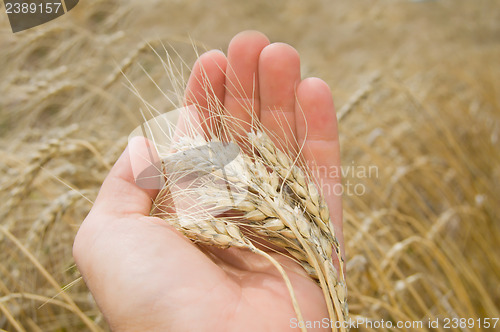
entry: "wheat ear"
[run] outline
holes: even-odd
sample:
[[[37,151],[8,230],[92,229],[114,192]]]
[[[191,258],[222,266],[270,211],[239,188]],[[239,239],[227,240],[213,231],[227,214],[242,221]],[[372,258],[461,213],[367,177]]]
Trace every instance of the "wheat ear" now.
[[[223,248],[236,247],[249,250],[269,259],[282,275],[289,290],[298,319],[302,318],[292,287],[281,265],[265,252],[257,248],[251,240],[256,236],[289,253],[319,284],[323,291],[330,317],[343,323],[347,318],[346,293],[342,270],[336,271],[332,260],[333,246],[341,267],[343,263],[338,243],[333,232],[326,203],[314,184],[302,169],[293,163],[290,157],[276,148],[271,139],[262,131],[256,130],[238,138],[245,150],[255,152],[251,154],[239,153],[237,157],[225,167],[221,167],[220,159],[223,159],[228,145],[212,145],[221,141],[217,138],[207,141],[199,137],[191,138],[185,137],[177,142],[175,150],[164,158],[164,172],[168,174],[167,187],[158,197],[164,197],[168,194],[171,198],[181,200],[189,197],[193,202],[181,217],[176,213],[166,213],[165,200],[159,199],[155,202],[156,210],[160,209],[163,213],[162,217],[193,241]],[[203,183],[196,185],[190,183],[179,190],[173,190],[174,186],[188,175],[194,174],[204,177]],[[230,216],[218,213],[222,211],[231,211],[237,215]],[[247,234],[241,231],[241,226],[248,230]]]

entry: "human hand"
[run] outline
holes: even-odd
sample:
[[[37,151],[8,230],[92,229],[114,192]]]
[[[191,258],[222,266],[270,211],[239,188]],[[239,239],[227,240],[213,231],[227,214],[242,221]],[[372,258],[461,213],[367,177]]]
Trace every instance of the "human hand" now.
[[[289,330],[295,314],[288,291],[281,276],[271,263],[252,253],[234,248],[202,250],[159,218],[148,216],[157,191],[140,189],[135,183],[130,160],[129,146],[116,163],[103,184],[92,210],[82,224],[74,243],[74,257],[85,281],[111,328],[117,331],[274,331]],[[251,115],[244,109],[245,105],[253,105],[254,117],[258,117],[264,126],[290,145],[284,148],[297,151],[301,147],[302,157],[324,169],[340,166],[337,124],[329,87],[317,78],[300,79],[299,55],[290,45],[278,43],[270,44],[264,35],[251,30],[237,35],[230,43],[227,58],[221,52],[211,51],[202,55],[195,64],[185,94],[186,104],[196,103],[201,112],[211,104],[202,83],[207,80],[212,88],[212,98],[218,99],[228,113],[244,122],[250,122]],[[308,277],[301,267],[282,255],[270,254],[283,264],[291,281],[304,318],[311,321],[320,320],[328,316],[322,291],[316,283]],[[342,247],[342,221],[340,196],[331,193],[326,196],[337,237]],[[320,172],[318,182],[334,189],[341,179],[328,177],[328,172]],[[148,143],[134,140],[132,150],[146,153]],[[280,123],[288,123],[286,127],[280,128]]]

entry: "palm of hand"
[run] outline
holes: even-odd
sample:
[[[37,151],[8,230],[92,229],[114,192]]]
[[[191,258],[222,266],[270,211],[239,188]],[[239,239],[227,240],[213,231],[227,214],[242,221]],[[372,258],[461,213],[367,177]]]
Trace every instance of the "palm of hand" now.
[[[130,165],[130,155],[125,151],[106,178],[92,211],[84,221],[75,240],[74,251],[75,260],[85,280],[112,329],[116,330],[233,331],[288,330],[295,315],[287,288],[277,270],[266,260],[251,253],[236,249],[199,248],[161,220],[148,215],[155,192],[141,189],[135,185]],[[251,98],[256,114],[267,128],[275,128],[281,118],[291,126],[276,135],[305,146],[304,157],[323,166],[339,166],[339,156],[335,114],[328,86],[318,79],[300,80],[299,60],[295,50],[284,44],[269,44],[267,37],[255,32],[245,32],[235,37],[229,46],[228,59],[220,52],[208,52],[201,57],[195,65],[186,90],[186,103],[194,103],[202,109],[210,106],[200,76],[208,78],[215,98],[219,99],[233,116],[248,121],[242,105]],[[293,285],[305,320],[320,320],[328,316],[321,290],[296,263],[278,254],[272,254],[285,268]],[[341,218],[340,197],[332,196],[326,198],[332,211],[336,233],[341,234]],[[322,183],[336,184],[340,180],[324,178]],[[309,134],[305,129],[305,120],[308,124]]]

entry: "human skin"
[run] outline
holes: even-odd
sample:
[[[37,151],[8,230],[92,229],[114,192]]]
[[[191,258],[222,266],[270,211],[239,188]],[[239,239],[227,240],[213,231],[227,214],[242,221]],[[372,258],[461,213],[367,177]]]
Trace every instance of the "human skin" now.
[[[78,268],[112,330],[119,331],[289,331],[291,319],[296,317],[287,288],[278,271],[265,259],[247,251],[236,249],[199,248],[160,218],[148,216],[157,191],[143,189],[135,184],[130,158],[138,157],[130,153],[130,144],[113,167],[104,182],[92,209],[82,224],[75,239],[73,251]],[[297,150],[300,146],[303,159],[325,169],[340,167],[340,157],[336,117],[330,90],[327,84],[318,78],[301,79],[299,55],[295,49],[284,43],[270,43],[266,36],[256,31],[245,31],[235,36],[228,47],[227,58],[221,51],[210,51],[200,56],[193,68],[185,93],[185,104],[196,104],[202,115],[204,108],[210,107],[202,77],[212,86],[211,98],[217,98],[230,115],[249,122],[251,116],[258,117],[264,126],[290,145],[284,148]],[[271,253],[284,267],[291,281],[305,320],[320,320],[328,317],[322,290],[307,275],[299,265],[283,255]],[[336,235],[343,247],[341,197],[330,193],[326,197]],[[341,179],[328,177],[328,172],[318,174],[318,183],[334,188]],[[147,142],[133,141],[133,149],[146,156]],[[243,107],[246,102],[254,106],[254,114],[250,115]],[[289,124],[280,131],[280,122]]]

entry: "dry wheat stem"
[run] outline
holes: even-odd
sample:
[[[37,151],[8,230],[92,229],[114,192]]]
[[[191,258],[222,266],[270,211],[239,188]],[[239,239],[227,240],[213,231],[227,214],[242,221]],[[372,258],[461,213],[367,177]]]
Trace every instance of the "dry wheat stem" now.
[[[237,139],[246,151],[253,151],[250,155],[241,153],[232,161],[224,163],[231,144],[212,145],[220,141],[216,136],[209,141],[199,136],[181,138],[173,145],[175,149],[164,157],[163,170],[166,175],[166,185],[155,202],[153,211],[195,242],[217,246],[222,248],[235,247],[250,250],[269,259],[268,255],[256,248],[250,239],[258,237],[289,253],[322,288],[330,317],[343,323],[347,318],[346,291],[343,270],[343,259],[331,224],[327,205],[314,183],[300,167],[285,153],[276,148],[271,139],[262,131],[258,129],[244,136],[239,135]],[[280,270],[289,290],[297,317],[302,319],[293,291],[284,271]],[[182,201],[187,199],[191,202],[184,210],[172,206],[172,201]],[[332,245],[342,270],[336,271],[332,259]],[[235,141],[235,133],[225,133]],[[228,215],[220,212],[233,211]],[[240,227],[244,227],[247,232],[242,232]],[[184,182],[186,178],[195,180]]]

